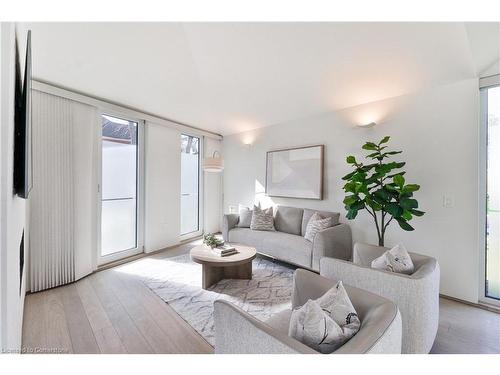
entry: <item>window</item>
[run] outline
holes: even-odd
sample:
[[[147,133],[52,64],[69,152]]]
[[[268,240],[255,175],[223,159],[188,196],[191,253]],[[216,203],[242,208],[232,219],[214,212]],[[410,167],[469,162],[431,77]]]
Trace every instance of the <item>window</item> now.
[[[102,259],[114,260],[129,255],[130,250],[134,251],[138,246],[138,131],[138,122],[119,118],[107,115],[101,115],[101,135],[102,139],[101,162],[101,249],[100,255]]]
[[[191,234],[195,235],[201,232],[200,219],[200,147],[201,145],[200,138],[182,134],[181,137],[181,235],[185,236]]]
[[[484,272],[484,297],[500,301],[500,86],[484,88],[481,93],[482,103],[482,122],[486,124],[486,203],[485,201],[486,210]]]

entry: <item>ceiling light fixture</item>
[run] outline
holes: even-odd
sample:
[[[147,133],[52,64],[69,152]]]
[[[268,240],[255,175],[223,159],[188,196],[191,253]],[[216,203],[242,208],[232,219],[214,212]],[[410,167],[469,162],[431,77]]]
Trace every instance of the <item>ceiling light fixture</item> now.
[[[213,172],[218,173],[223,171],[224,167],[224,162],[222,158],[221,157],[220,152],[216,150],[215,152],[214,150],[212,157],[208,157],[204,158],[203,164],[203,168],[205,172]]]

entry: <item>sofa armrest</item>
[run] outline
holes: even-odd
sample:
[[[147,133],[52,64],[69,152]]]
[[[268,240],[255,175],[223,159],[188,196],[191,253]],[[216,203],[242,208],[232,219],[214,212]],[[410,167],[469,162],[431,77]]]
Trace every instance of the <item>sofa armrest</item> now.
[[[320,267],[320,259],[325,256],[328,257],[350,260],[352,256],[352,238],[350,226],[346,224],[341,224],[325,229],[317,233],[313,240],[312,251],[312,269],[318,271]]]
[[[239,220],[239,215],[237,214],[224,214],[223,218],[223,222],[222,233],[224,241],[229,241],[229,230],[235,227],[237,224]]]
[[[247,313],[231,303],[224,300],[216,300],[214,303],[215,337],[215,354],[313,354],[317,353],[312,349],[283,333],[278,332],[266,324]]]

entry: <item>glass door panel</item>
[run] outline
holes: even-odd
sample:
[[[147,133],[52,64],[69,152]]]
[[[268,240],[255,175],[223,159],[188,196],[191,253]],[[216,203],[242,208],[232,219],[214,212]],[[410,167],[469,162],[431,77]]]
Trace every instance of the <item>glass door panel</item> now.
[[[199,219],[199,195],[200,191],[199,187],[200,169],[200,138],[187,135],[181,135],[181,235],[198,232],[200,230]]]
[[[491,298],[500,300],[500,87],[494,87],[487,90],[487,195],[487,215],[486,238],[486,281],[485,296]]]
[[[102,114],[102,152],[101,235],[101,258],[128,250],[137,248],[137,220],[138,216],[137,201],[138,171],[137,165],[138,155],[138,123]]]

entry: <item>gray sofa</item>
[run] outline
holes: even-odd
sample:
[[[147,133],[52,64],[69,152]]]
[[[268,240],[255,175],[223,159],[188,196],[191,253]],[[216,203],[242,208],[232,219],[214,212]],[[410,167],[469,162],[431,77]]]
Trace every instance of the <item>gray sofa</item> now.
[[[324,256],[348,260],[352,258],[352,240],[350,227],[346,224],[339,223],[340,213],[284,206],[277,206],[275,212],[274,223],[276,231],[256,231],[246,227],[238,227],[239,214],[225,214],[223,220],[223,237],[226,242],[239,243],[255,247],[259,253],[293,264],[319,272],[319,261]],[[319,212],[324,217],[332,217],[333,226],[317,233],[312,243],[303,237],[309,220],[315,212]]]
[[[415,266],[415,273],[407,275],[370,268],[372,261],[389,249],[382,247],[357,243],[354,246],[353,263],[331,258],[325,258],[321,259],[320,274],[328,278],[334,278],[384,297],[396,303],[401,312],[403,332],[402,337],[402,353],[428,353],[431,349],[437,333],[439,318],[439,291],[440,271],[438,262],[434,258],[414,253],[409,253]]]
[[[215,353],[238,354],[318,354],[315,350],[288,336],[288,327],[292,309],[278,313],[265,322],[259,320],[227,301],[218,300],[214,302],[215,316]],[[361,321],[361,327],[357,334],[341,347],[333,354],[397,353],[401,353],[401,317],[397,306],[392,302],[384,298],[363,290],[344,285],[353,305],[356,310]],[[337,281],[325,278],[309,271],[299,269],[295,271],[292,298],[292,308],[303,305],[310,299],[317,299],[333,286]]]

